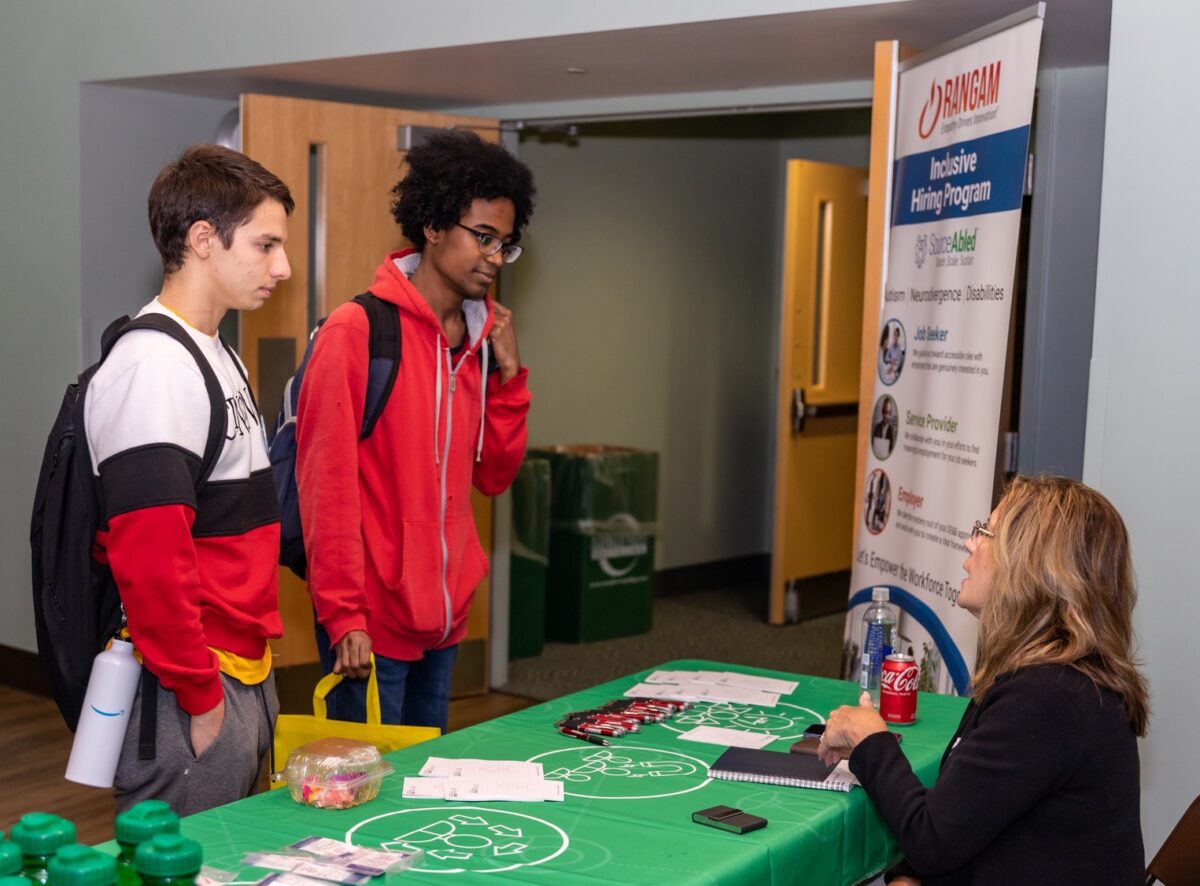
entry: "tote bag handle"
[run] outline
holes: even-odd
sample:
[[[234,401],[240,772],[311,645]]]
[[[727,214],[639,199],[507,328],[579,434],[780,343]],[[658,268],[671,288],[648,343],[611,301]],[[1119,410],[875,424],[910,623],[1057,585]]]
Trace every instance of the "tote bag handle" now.
[[[375,659],[372,653],[370,659],[370,672],[367,685],[366,702],[366,724],[371,725],[381,725],[381,705]],[[331,672],[320,680],[316,685],[313,696],[313,713],[317,719],[328,719],[326,699],[329,693],[343,681],[343,675]]]

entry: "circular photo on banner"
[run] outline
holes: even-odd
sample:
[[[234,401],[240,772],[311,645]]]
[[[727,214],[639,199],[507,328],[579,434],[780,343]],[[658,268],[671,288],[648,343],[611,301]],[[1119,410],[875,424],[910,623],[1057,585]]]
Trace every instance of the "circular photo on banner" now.
[[[891,386],[899,379],[904,363],[907,343],[905,329],[898,319],[890,319],[884,324],[879,343],[877,358],[877,368],[879,377],[883,384]]]
[[[875,404],[872,417],[871,445],[873,453],[878,460],[886,460],[891,454],[895,446],[898,434],[898,409],[895,399],[889,395],[885,394],[878,398]]]
[[[876,535],[883,531],[887,524],[890,515],[891,495],[891,484],[887,474],[881,469],[875,469],[868,476],[864,485],[864,520],[866,527],[871,534]]]

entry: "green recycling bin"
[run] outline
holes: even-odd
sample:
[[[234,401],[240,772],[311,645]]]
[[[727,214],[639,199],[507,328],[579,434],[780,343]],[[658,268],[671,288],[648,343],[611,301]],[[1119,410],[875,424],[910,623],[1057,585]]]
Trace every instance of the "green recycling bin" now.
[[[551,485],[551,467],[548,459],[528,456],[523,463],[512,485],[512,524],[510,574],[509,660],[540,655],[544,647],[547,572],[550,543]]]
[[[654,554],[657,525],[658,456],[657,452],[605,445],[576,445],[534,450],[530,453],[550,461],[553,491],[546,610],[546,638],[564,642],[587,642],[646,633],[652,624]]]

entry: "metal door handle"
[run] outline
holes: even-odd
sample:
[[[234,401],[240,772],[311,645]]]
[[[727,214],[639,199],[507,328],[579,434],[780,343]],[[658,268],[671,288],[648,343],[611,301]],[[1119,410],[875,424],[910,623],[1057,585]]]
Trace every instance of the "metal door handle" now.
[[[792,397],[791,422],[792,433],[796,435],[804,432],[807,418],[814,417],[832,418],[858,415],[858,406],[856,402],[821,404],[809,404],[805,402],[804,388],[793,388]]]

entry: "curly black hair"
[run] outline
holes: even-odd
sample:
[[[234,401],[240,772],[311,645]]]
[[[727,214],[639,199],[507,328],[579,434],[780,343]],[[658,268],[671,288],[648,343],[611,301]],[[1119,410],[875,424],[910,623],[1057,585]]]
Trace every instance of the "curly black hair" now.
[[[500,145],[485,142],[474,132],[467,130],[452,130],[431,135],[407,154],[408,174],[392,188],[392,213],[407,239],[420,251],[426,246],[425,227],[445,231],[457,223],[475,199],[492,200],[506,197],[515,206],[515,223],[510,242],[517,242],[532,213],[536,191],[530,169]]]

